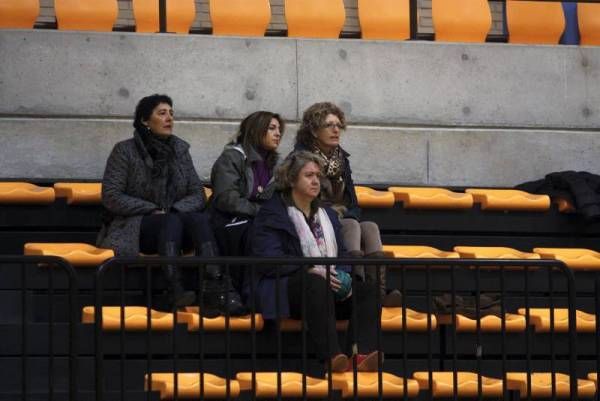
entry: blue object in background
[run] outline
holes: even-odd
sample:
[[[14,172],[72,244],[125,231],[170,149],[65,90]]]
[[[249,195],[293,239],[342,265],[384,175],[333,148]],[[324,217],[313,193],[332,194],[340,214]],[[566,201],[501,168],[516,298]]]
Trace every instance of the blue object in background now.
[[[352,288],[352,280],[350,275],[346,271],[337,270],[337,278],[341,281],[341,286],[335,294],[335,298],[340,301],[346,299]]]
[[[580,44],[580,36],[578,24],[577,7],[577,3],[567,3],[563,2],[562,4],[565,16],[565,30],[561,38],[560,42],[561,44],[576,45]]]

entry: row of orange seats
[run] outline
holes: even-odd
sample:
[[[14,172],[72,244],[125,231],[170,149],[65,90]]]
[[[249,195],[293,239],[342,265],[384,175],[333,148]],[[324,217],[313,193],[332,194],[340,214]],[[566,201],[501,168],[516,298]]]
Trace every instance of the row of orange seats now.
[[[492,18],[488,0],[432,0],[432,16],[436,40],[456,42],[484,42],[491,28]],[[508,0],[506,6],[507,25],[510,43],[534,43],[557,44],[565,28],[565,16],[560,2]],[[285,15],[289,37],[338,38],[347,19],[343,0],[285,0]],[[264,36],[271,19],[271,10],[269,0],[210,0],[210,16],[214,35]],[[363,39],[403,40],[410,38],[410,9],[409,0],[358,0],[358,14]],[[118,0],[54,0],[58,29],[65,30],[80,30],[111,31],[118,17]],[[39,14],[39,0],[2,0],[0,4],[0,28],[32,28]],[[195,0],[167,0],[167,31],[178,33],[188,33],[196,17]],[[582,3],[577,5],[581,43],[585,45],[600,45],[600,4]],[[158,0],[132,0],[133,9],[137,32],[159,32],[158,11]]]
[[[517,372],[507,372],[504,380],[464,371],[453,372],[443,371],[430,372],[426,371],[413,372],[412,378],[399,377],[387,372],[382,372],[382,382],[380,388],[378,372],[358,372],[355,381],[353,372],[339,373],[332,374],[331,390],[341,391],[342,398],[353,398],[355,390],[359,398],[377,398],[380,394],[385,398],[416,397],[419,391],[430,390],[433,398],[453,398],[455,391],[458,398],[476,399],[480,393],[484,399],[501,399],[505,390],[519,392],[522,399],[530,394],[532,398],[550,399],[554,395],[561,400],[570,397],[570,376],[563,373],[537,372],[533,373]],[[303,398],[303,387],[308,398],[325,399],[330,391],[328,380],[303,375],[297,372],[256,372],[253,377],[252,372],[239,372],[234,380],[229,380],[207,373],[178,373],[176,387],[174,373],[154,373],[150,376],[146,375],[145,386],[147,390],[160,392],[160,398],[168,400],[179,398],[186,399],[210,398],[225,399],[228,392],[230,397],[238,398],[241,391],[253,391],[257,398],[278,398],[278,390],[282,398]],[[575,398],[591,398],[596,394],[597,373],[589,373],[585,379],[577,379]]]

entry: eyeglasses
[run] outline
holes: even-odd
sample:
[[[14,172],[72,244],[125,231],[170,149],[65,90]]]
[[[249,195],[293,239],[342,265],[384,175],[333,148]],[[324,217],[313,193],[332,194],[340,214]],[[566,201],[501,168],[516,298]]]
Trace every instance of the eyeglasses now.
[[[324,128],[332,129],[336,128],[339,130],[343,130],[346,128],[340,123],[329,122],[329,123],[324,124]]]

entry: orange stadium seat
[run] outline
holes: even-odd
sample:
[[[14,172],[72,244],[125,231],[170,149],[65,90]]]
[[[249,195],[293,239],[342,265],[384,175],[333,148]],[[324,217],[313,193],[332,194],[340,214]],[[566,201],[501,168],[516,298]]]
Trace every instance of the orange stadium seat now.
[[[478,377],[477,373],[457,371],[456,390],[458,397],[463,398],[476,398],[478,395],[478,387],[479,379],[481,382],[481,395],[486,398],[493,397],[502,397],[503,391],[503,381],[499,379],[482,376]],[[429,385],[429,372],[423,371],[413,373],[413,378],[417,381],[421,389],[427,389],[431,388],[432,396],[438,398],[448,398],[453,397],[454,389],[454,379],[453,372],[432,372],[432,376],[433,386]]]
[[[229,396],[233,399],[238,398],[240,391],[240,386],[237,380],[231,380],[227,380],[215,375],[207,373],[177,373],[177,398],[182,399],[227,399],[227,382],[229,381]],[[148,383],[149,379],[149,375],[145,374],[145,391],[160,391],[160,400],[171,400],[175,399],[175,379],[173,373],[153,373],[151,377],[151,383]],[[201,384],[204,386],[201,393]]]
[[[528,44],[558,44],[561,36],[565,28],[565,18],[561,2],[549,2],[510,0],[506,2],[506,15],[509,38],[509,43]]]
[[[338,39],[345,22],[346,14],[343,0],[285,0],[285,16],[288,28],[288,36],[293,37],[316,38],[325,38]]]
[[[146,307],[134,306],[125,306],[123,309],[124,319],[123,328],[128,331],[141,331],[146,330],[148,326],[147,322],[148,310]],[[121,329],[121,307],[117,306],[102,306],[102,326],[103,330],[112,331]],[[172,330],[174,322],[174,317],[172,313],[162,312],[150,309],[150,326],[153,330],[157,331]],[[95,310],[93,306],[84,306],[82,313],[82,323],[93,324],[95,321]]]
[[[531,380],[531,398],[544,398],[548,399],[552,397],[552,373],[539,372],[530,374]],[[519,391],[521,398],[526,398],[528,390],[527,377],[528,374],[523,372],[510,372],[506,374],[506,380],[507,388],[511,390]],[[564,399],[570,397],[570,380],[569,375],[560,373],[554,373],[556,398]],[[593,381],[582,379],[577,379],[578,396],[581,398],[591,398],[596,393],[596,386]]]
[[[117,0],[55,0],[54,3],[58,29],[63,30],[103,31],[112,31],[114,25],[117,19],[119,10]]]
[[[0,28],[25,29],[32,29],[40,12],[40,7],[39,0],[0,0]]]
[[[550,317],[550,308],[529,308],[530,323],[534,325],[536,332],[551,332]],[[593,333],[596,329],[596,322],[595,315],[581,311],[576,310],[576,332],[582,332]],[[568,309],[564,308],[555,308],[553,313],[554,317],[554,332],[567,332],[569,323],[568,314]],[[523,316],[526,316],[527,312],[526,308],[519,308],[518,313]]]
[[[198,331],[200,327],[200,316],[198,312],[199,308],[195,305],[190,307],[186,307],[184,311],[178,312],[178,321],[187,323],[189,331]],[[245,316],[231,316],[229,319],[229,329],[232,331],[250,331],[252,328],[252,322],[251,315],[247,315]],[[203,330],[208,331],[225,331],[227,324],[225,316],[218,316],[214,318],[202,317]],[[264,327],[264,321],[261,314],[254,314],[254,326],[256,331],[261,331]]]
[[[47,204],[55,202],[55,192],[53,188],[45,187],[41,187],[33,184],[22,182],[0,182],[0,204]]]
[[[532,252],[539,254],[544,259],[553,259],[561,261],[570,268],[576,270],[600,270],[600,253],[589,249],[573,248],[534,248]]]
[[[214,35],[263,36],[264,36],[271,18],[271,10],[269,0],[210,0],[210,16]]]
[[[388,191],[379,191],[368,187],[360,186],[356,186],[355,190],[357,197],[359,206],[367,208],[384,208],[393,207],[395,203],[395,198],[393,193]]]
[[[101,197],[102,183],[55,183],[54,186],[55,193],[57,198],[66,198],[68,204],[101,204]]]
[[[188,34],[193,23],[196,17],[196,9],[194,0],[167,0],[167,32],[174,32],[180,34]],[[147,33],[152,33],[159,32],[160,28],[159,23],[159,12],[158,8],[159,0],[133,0],[133,11],[136,24],[136,32]]]
[[[432,0],[432,17],[436,41],[455,42],[485,42],[487,36],[492,26],[492,17],[489,5],[487,0],[462,0],[459,2],[455,0]]]
[[[416,396],[419,390],[419,385],[416,380],[411,379],[407,379],[407,389],[404,388],[404,378],[396,376],[386,372],[382,372],[382,384],[381,395],[385,398],[392,398],[401,399],[406,392],[407,397],[411,398]],[[379,377],[377,372],[357,372],[357,393],[358,397],[376,399],[380,395],[379,386]],[[336,373],[332,374],[333,389],[341,390],[342,394],[342,398],[352,398],[354,395],[354,379],[353,372],[347,372],[343,373]]]
[[[500,210],[523,211],[547,211],[550,207],[550,197],[546,195],[537,195],[518,190],[506,189],[485,189],[471,188],[464,191],[471,194],[475,203],[481,203],[481,210]]]
[[[426,187],[398,187],[394,186],[387,189],[394,194],[396,201],[402,201],[404,208],[417,209],[468,209],[473,207],[473,197],[469,194],[453,192],[444,188]]]
[[[453,259],[461,257],[457,252],[446,252],[432,247],[426,246],[398,245],[383,245],[382,250],[385,254],[391,257],[398,258],[446,258]]]
[[[255,372],[256,385],[253,390],[252,372],[238,372],[236,378],[242,391],[254,391],[257,398],[264,398],[277,399],[277,393],[278,381],[276,372]],[[302,398],[303,377],[301,373],[293,372],[281,372],[281,396],[288,398]],[[327,380],[306,376],[306,394],[307,398],[318,398],[323,399],[327,398],[329,386]]]
[[[522,315],[506,313],[504,318],[505,330],[507,332],[521,332],[525,330],[526,326],[526,319]],[[502,326],[502,320],[500,316],[488,315],[480,318],[480,328],[481,332],[501,332]],[[457,313],[455,323],[455,330],[458,332],[477,332],[477,320],[458,314]],[[440,324],[449,325],[453,323],[452,315],[438,315],[438,321]]]
[[[578,3],[577,8],[578,22],[580,34],[580,45],[600,45],[600,4],[586,3]]]
[[[408,308],[406,308],[406,323],[407,331],[428,331],[428,318],[430,321],[429,325],[433,331],[437,328],[437,319],[435,315],[429,315],[429,319],[427,313],[418,312]],[[382,331],[399,331],[403,329],[403,322],[402,307],[383,307],[381,315],[381,327]]]
[[[531,260],[540,259],[540,255],[534,253],[522,252],[513,248],[503,247],[482,247],[460,246],[454,247],[454,251],[460,254],[461,258],[478,259],[533,259]]]
[[[101,264],[107,260],[115,256],[113,249],[106,249],[98,248],[92,245],[84,243],[26,243],[24,246],[24,255],[49,256],[55,256],[60,257],[66,260],[72,265],[76,267],[95,267]]]
[[[358,14],[362,37],[364,39],[403,40],[410,38],[410,7],[409,0],[358,0]]]

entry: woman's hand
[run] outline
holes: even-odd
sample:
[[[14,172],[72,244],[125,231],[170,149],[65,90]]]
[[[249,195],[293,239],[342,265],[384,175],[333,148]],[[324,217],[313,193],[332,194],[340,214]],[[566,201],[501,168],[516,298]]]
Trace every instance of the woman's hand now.
[[[337,272],[334,267],[330,266],[329,269],[329,277],[330,281],[329,283],[332,290],[336,293],[341,287],[341,283],[337,277]],[[314,266],[308,270],[309,273],[314,274],[321,276],[325,281],[327,278],[327,268],[324,266]]]

